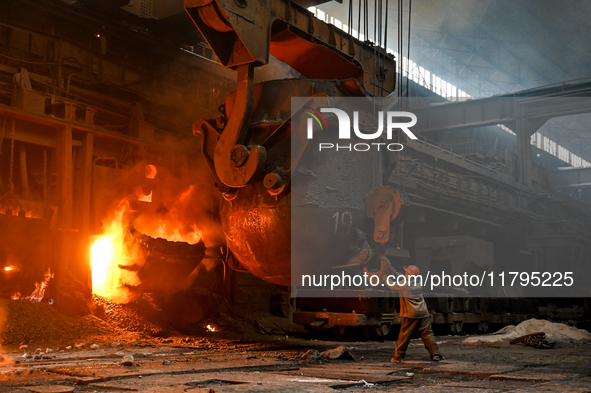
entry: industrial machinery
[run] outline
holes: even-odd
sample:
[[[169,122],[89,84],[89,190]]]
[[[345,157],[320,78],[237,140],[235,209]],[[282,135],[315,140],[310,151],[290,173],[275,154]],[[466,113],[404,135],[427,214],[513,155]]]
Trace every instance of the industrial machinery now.
[[[236,92],[227,99],[223,109],[221,123],[224,127],[218,130],[214,121],[198,120],[194,126],[194,133],[203,137],[203,154],[207,158],[223,198],[220,213],[221,222],[229,247],[240,263],[255,276],[274,283],[287,286],[291,284],[290,231],[290,212],[290,181],[292,174],[290,155],[291,103],[291,97],[309,97],[322,95],[326,97],[361,96],[377,88],[380,94],[388,94],[393,91],[395,80],[395,61],[379,47],[378,53],[384,60],[377,76],[372,56],[376,49],[319,20],[303,7],[289,1],[275,1],[267,5],[258,2],[238,3],[231,1],[186,1],[185,8],[224,66],[236,69],[238,83]],[[253,67],[269,62],[269,55],[273,55],[294,68],[308,79],[275,81],[253,86]],[[311,253],[318,253],[320,248],[311,246]],[[314,264],[319,261],[310,258],[308,263]],[[359,210],[361,206],[347,206]],[[360,189],[370,190],[360,185]]]
[[[223,198],[219,215],[228,245],[241,268],[269,282],[287,286],[291,284],[292,265],[298,268],[317,267],[329,260],[325,252],[337,253],[340,261],[354,265],[365,258],[379,265],[380,258],[393,260],[398,267],[411,255],[403,249],[402,220],[410,204],[405,194],[363,175],[370,172],[369,166],[348,167],[346,162],[339,162],[355,181],[356,190],[331,205],[330,196],[317,194],[317,198],[325,202],[326,209],[316,209],[316,215],[290,216],[292,203],[299,203],[299,194],[293,197],[290,182],[292,177],[300,174],[301,168],[291,167],[289,143],[292,118],[298,114],[289,105],[291,97],[319,97],[386,96],[394,90],[396,79],[396,63],[383,49],[361,42],[342,31],[317,19],[303,7],[290,1],[280,0],[269,3],[216,0],[185,0],[186,10],[223,65],[236,70],[238,84],[236,92],[227,98],[220,120],[198,120],[194,126],[194,134],[202,136],[203,150]],[[395,295],[387,290],[374,292],[360,291],[355,299],[340,297],[336,290],[333,298],[306,298],[314,295],[299,291],[300,298],[292,306],[291,316],[295,322],[315,330],[343,329],[347,326],[361,327],[379,337],[387,336],[392,325],[398,321]],[[497,307],[485,298],[473,298],[471,294],[452,291],[433,295],[429,301],[436,323],[448,325],[454,333],[461,333],[465,323],[487,332],[489,324],[517,322],[537,313],[535,302],[516,301],[521,312],[516,314],[503,305]],[[253,67],[268,63],[270,53],[309,79],[275,81],[253,86]],[[465,236],[462,260],[449,259],[456,270],[474,263],[493,267],[493,244]],[[365,224],[355,229],[362,235],[355,239],[355,231],[351,231],[348,238],[338,236],[338,220],[334,235],[325,225],[338,210],[345,210],[356,217],[356,223],[367,209]],[[380,212],[372,196],[381,192],[398,201],[397,211]],[[382,180],[391,181],[390,175],[396,167],[401,171],[409,163],[401,160],[384,164]],[[410,239],[416,239],[415,259],[420,260],[427,240],[412,232]],[[396,238],[380,242],[377,235],[391,227],[401,226]],[[302,261],[290,259],[290,246],[302,249]],[[290,239],[289,219],[297,228],[308,228]],[[407,223],[422,221],[417,210]],[[364,238],[364,232],[374,237],[371,247]],[[361,241],[361,247],[354,248],[355,241]],[[496,296],[492,293],[483,293],[478,296]]]
[[[370,158],[364,162],[328,162],[323,165],[341,170],[338,187],[320,189],[324,167],[296,166],[290,144],[292,123],[299,118],[290,101],[293,96],[327,101],[344,97],[386,97],[395,91],[398,68],[393,56],[374,43],[362,41],[316,17],[305,8],[319,2],[294,3],[288,0],[185,0],[185,9],[206,42],[193,42],[191,34],[169,47],[153,37],[171,29],[143,30],[131,22],[126,28],[90,18],[81,20],[69,5],[22,1],[9,3],[10,24],[4,20],[0,34],[7,44],[1,47],[0,90],[0,223],[0,262],[5,262],[6,297],[41,278],[49,263],[56,276],[50,287],[59,309],[77,303],[67,294],[80,293],[87,297],[91,274],[88,261],[91,235],[116,236],[100,229],[114,208],[119,233],[145,261],[118,261],[117,273],[141,275],[142,285],[128,284],[132,291],[161,291],[173,303],[181,289],[192,297],[175,310],[180,326],[195,322],[217,306],[228,268],[243,271],[284,289],[292,284],[292,247],[300,249],[299,269],[320,268],[330,273],[335,266],[362,272],[364,267],[376,271],[387,262],[399,270],[411,261],[422,268],[467,270],[473,267],[539,264],[568,254],[568,259],[583,266],[589,255],[589,210],[552,192],[543,168],[525,153],[530,134],[520,138],[517,155],[506,135],[465,129],[465,124],[491,125],[500,118],[516,121],[514,112],[477,111],[491,118],[449,118],[444,131],[426,128],[417,132],[421,139],[407,142],[404,154]],[[386,290],[364,291],[342,288],[348,295],[320,298],[300,289],[298,300],[289,302],[292,320],[314,331],[343,331],[349,327],[362,328],[365,333],[383,338],[399,320],[397,292]],[[431,293],[427,301],[436,323],[459,333],[472,326],[486,332],[490,324],[516,322],[544,312],[553,317],[576,319],[583,313],[579,303],[493,299],[497,294],[484,291],[476,298],[461,290],[447,289]],[[295,78],[255,83],[255,69],[277,59],[285,63]],[[302,194],[292,189],[294,177],[305,178],[307,196],[323,202],[308,215],[293,215],[293,205],[302,206]],[[438,108],[456,104],[456,113],[464,113],[461,103],[448,103],[411,81],[418,94],[438,100]],[[494,98],[466,103],[503,111]],[[63,18],[79,23],[75,36],[56,22]],[[529,91],[521,106],[552,90]],[[573,95],[587,87],[583,82],[568,87]],[[192,122],[196,138],[184,138]],[[302,229],[293,239],[290,222]],[[195,313],[193,309],[204,303],[209,306]],[[369,166],[378,172],[367,176]],[[561,236],[570,228],[573,236]]]
[[[224,66],[236,69],[238,81],[237,91],[229,97],[223,107],[221,122],[198,120],[194,126],[194,133],[202,137],[204,154],[216,178],[217,186],[222,195],[220,218],[229,248],[243,269],[267,281],[286,286],[292,285],[291,276],[322,266],[321,270],[328,272],[332,267],[329,261],[338,260],[342,265],[353,258],[369,260],[373,252],[366,241],[362,251],[352,251],[349,246],[359,242],[358,234],[366,228],[351,228],[343,234],[332,231],[335,211],[347,211],[350,227],[352,222],[375,221],[375,231],[389,229],[392,221],[399,223],[408,207],[407,198],[392,188],[376,188],[382,184],[368,176],[375,161],[327,163],[350,175],[335,187],[347,191],[347,195],[326,195],[319,193],[317,197],[326,207],[304,215],[292,215],[291,203],[304,203],[300,195],[292,196],[291,177],[300,174],[302,167],[291,167],[300,158],[289,156],[305,152],[290,150],[292,116],[298,115],[291,105],[291,97],[358,97],[390,94],[395,88],[396,62],[384,49],[359,41],[345,32],[319,20],[301,5],[288,1],[275,1],[270,3],[221,1],[191,1],[184,2],[187,11]],[[269,54],[285,62],[308,79],[273,81],[253,86],[252,67],[269,62]],[[393,317],[371,318],[344,298],[339,308],[352,316],[346,324],[342,321],[336,325],[372,326],[383,335],[388,333]],[[292,304],[294,321],[309,327],[325,328],[322,321]],[[388,198],[392,210],[381,212],[376,201],[379,197]],[[330,174],[326,167],[316,167],[314,183],[323,184],[322,173]],[[393,297],[386,291],[378,291],[370,297]],[[293,260],[292,247],[300,250],[297,261]],[[365,195],[370,193],[366,217]],[[294,224],[298,228],[307,228],[291,233]],[[313,193],[312,183],[304,193]],[[331,259],[328,254],[337,253],[338,257]],[[386,248],[387,236],[380,247]],[[375,232],[369,223],[368,233]],[[380,59],[378,69],[375,63],[376,57]],[[390,301],[390,314],[395,312]],[[362,299],[369,298],[368,294],[361,294]]]

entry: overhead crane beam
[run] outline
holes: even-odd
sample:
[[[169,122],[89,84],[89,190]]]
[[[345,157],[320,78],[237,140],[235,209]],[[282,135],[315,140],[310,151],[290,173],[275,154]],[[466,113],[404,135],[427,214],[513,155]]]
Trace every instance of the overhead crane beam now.
[[[586,80],[566,83],[559,86],[550,86],[529,90],[525,94],[496,96],[488,98],[438,104],[432,106],[415,108],[413,112],[419,120],[412,131],[419,134],[431,132],[489,126],[503,124],[513,129],[517,136],[518,158],[518,177],[520,182],[530,187],[532,183],[531,136],[548,120],[552,118],[587,113],[591,112],[591,81]],[[551,96],[558,93],[562,96]]]

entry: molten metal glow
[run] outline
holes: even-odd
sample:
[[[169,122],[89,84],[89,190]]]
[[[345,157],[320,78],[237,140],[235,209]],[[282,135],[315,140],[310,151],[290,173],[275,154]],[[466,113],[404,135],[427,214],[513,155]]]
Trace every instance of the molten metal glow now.
[[[100,295],[104,295],[105,284],[108,272],[113,263],[114,255],[113,237],[101,237],[92,246],[91,250],[92,272],[92,280],[93,292]]]
[[[150,164],[145,166],[145,177],[149,179],[153,179],[155,178],[157,174],[157,170],[156,166]]]
[[[4,269],[5,272],[9,272],[14,270],[14,267],[12,266],[6,266]]]
[[[152,193],[151,191],[149,195],[139,195],[138,198],[139,201],[150,202],[152,202],[152,195],[153,191]]]
[[[159,218],[155,218],[151,223],[147,224],[143,223],[141,228],[142,232],[147,235],[154,238],[161,238],[175,242],[185,242],[189,244],[195,244],[200,241],[202,234],[195,225],[190,226],[187,230],[182,222],[167,222]]]
[[[185,242],[191,244],[197,244],[202,238],[203,234],[202,230],[195,225],[188,222],[186,214],[186,206],[191,203],[191,197],[195,192],[195,186],[190,186],[179,195],[166,214],[145,214],[135,219],[134,223],[135,229],[146,235],[155,238],[160,238],[176,242]]]
[[[206,228],[193,224],[200,216],[195,213],[195,202],[197,194],[194,186],[191,186],[167,201],[165,212],[146,209],[147,205],[143,205],[129,214],[126,214],[130,206],[131,196],[121,201],[117,208],[106,218],[102,220],[103,226],[101,236],[96,237],[91,247],[92,277],[93,293],[119,303],[128,303],[137,293],[129,289],[140,284],[140,279],[137,273],[143,266],[149,253],[147,245],[139,241],[127,229],[128,225],[140,233],[155,238],[161,238],[169,241],[195,244],[201,241],[203,233]],[[157,171],[155,166],[146,165],[146,178],[152,178],[156,176]],[[148,196],[152,201],[155,195],[158,201],[162,199],[162,192],[155,188]],[[142,190],[141,194],[134,195],[141,200],[144,192],[139,186],[136,191]],[[128,224],[128,220],[133,217],[133,221]]]
[[[121,303],[125,303],[132,299],[129,291],[127,290],[126,285],[138,285],[138,279],[131,273],[119,268],[119,265],[126,265],[135,263],[136,259],[134,251],[123,245],[124,234],[123,217],[129,206],[125,203],[118,207],[107,219],[103,220],[103,235],[96,237],[91,247],[91,260],[93,293],[111,300]]]
[[[216,327],[210,324],[209,324],[205,326],[206,331],[211,332],[215,332],[217,330]]]

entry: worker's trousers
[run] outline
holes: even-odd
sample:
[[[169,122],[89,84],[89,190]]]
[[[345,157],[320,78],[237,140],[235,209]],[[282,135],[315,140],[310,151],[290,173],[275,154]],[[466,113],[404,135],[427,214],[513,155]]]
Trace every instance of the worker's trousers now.
[[[431,357],[436,354],[439,354],[439,348],[436,343],[433,331],[430,322],[430,317],[423,318],[404,318],[401,325],[396,347],[395,354],[395,359],[400,360],[404,359],[408,345],[414,332],[418,329],[422,340]]]

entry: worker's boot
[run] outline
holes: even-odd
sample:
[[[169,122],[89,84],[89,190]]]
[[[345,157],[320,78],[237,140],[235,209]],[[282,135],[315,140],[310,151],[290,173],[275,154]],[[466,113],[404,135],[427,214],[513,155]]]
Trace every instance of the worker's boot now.
[[[439,361],[445,360],[445,358],[440,354],[434,354],[432,357],[432,361],[438,362]]]

